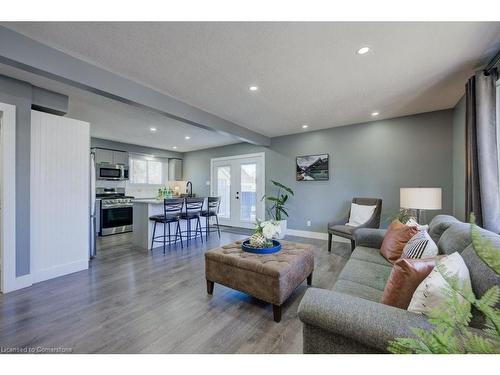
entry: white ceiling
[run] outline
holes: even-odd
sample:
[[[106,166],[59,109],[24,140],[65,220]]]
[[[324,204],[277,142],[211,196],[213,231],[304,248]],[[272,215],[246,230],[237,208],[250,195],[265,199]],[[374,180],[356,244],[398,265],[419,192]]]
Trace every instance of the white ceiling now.
[[[176,120],[170,119],[157,113],[123,103],[85,91],[42,77],[0,64],[0,74],[25,81],[37,86],[58,92],[69,96],[69,104],[68,117],[90,122],[91,136],[116,141],[179,152],[185,152],[236,143],[240,142],[237,138],[202,129]],[[150,130],[154,126],[157,130],[154,134]],[[185,137],[190,135],[191,139],[186,141]]]
[[[372,120],[370,113],[379,110],[381,119],[453,107],[464,92],[464,84],[475,68],[500,47],[500,23],[354,23],[224,23],[220,22],[162,23],[59,23],[3,23],[8,27],[53,47],[143,84],[267,136],[274,136],[300,132],[302,124],[307,123],[310,130],[357,123]],[[373,51],[363,56],[355,54],[358,47],[369,45]],[[249,84],[256,84],[261,89],[253,94],[248,91]]]

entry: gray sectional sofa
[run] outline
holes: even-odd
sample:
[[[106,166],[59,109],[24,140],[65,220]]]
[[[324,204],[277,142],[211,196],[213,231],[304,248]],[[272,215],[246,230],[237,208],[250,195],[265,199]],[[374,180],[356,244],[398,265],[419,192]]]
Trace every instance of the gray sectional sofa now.
[[[387,353],[388,342],[397,337],[407,337],[411,335],[411,327],[418,327],[427,329],[431,327],[425,316],[379,303],[393,265],[380,255],[379,250],[386,231],[381,229],[358,229],[355,234],[355,248],[332,290],[312,288],[307,291],[300,304],[298,313],[303,325],[303,353]],[[500,278],[476,254],[471,244],[470,225],[459,221],[454,217],[446,215],[437,215],[429,225],[429,234],[437,244],[441,253],[448,254],[459,251],[469,269],[472,285],[476,296],[480,296],[493,285],[500,285]],[[492,242],[496,248],[500,248],[500,236],[480,228],[480,232]],[[475,315],[470,326],[479,327],[482,323],[480,317]]]

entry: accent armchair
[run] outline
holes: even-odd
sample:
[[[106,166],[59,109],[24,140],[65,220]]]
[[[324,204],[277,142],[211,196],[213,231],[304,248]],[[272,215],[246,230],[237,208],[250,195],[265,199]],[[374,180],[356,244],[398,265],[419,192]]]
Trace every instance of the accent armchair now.
[[[354,197],[351,202],[359,205],[376,206],[376,207],[370,219],[360,226],[355,227],[346,225],[350,217],[350,208],[346,216],[341,219],[333,221],[328,223],[328,251],[331,252],[332,238],[333,235],[339,236],[351,240],[351,251],[354,250],[355,244],[353,235],[355,230],[359,228],[379,228],[382,204],[382,199],[374,198],[368,198]]]

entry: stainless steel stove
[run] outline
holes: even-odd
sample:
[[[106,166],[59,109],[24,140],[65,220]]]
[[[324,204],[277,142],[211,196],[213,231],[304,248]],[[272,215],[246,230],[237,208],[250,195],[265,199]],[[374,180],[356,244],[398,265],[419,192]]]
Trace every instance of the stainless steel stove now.
[[[127,196],[126,197],[124,188],[96,188],[96,198],[101,200],[100,209],[100,235],[104,236],[132,231],[133,217],[133,206],[132,199],[135,197]]]

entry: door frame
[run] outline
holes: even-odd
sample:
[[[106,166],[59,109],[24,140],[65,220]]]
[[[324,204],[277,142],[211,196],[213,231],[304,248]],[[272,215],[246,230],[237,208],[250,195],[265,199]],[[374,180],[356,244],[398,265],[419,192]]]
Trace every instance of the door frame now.
[[[214,190],[213,177],[213,173],[214,163],[222,161],[226,161],[230,160],[252,158],[257,157],[261,157],[263,164],[262,179],[260,183],[260,187],[264,195],[265,194],[266,178],[266,156],[265,152],[259,152],[257,153],[243,154],[225,157],[211,158],[210,163],[210,195],[213,196],[215,195]],[[261,204],[261,209],[264,214],[264,220],[266,215],[265,206],[265,200],[257,199],[257,204]],[[253,224],[250,226],[240,226],[243,228],[253,228]]]
[[[0,115],[1,127],[0,131],[1,173],[2,173],[1,180],[2,185],[1,190],[1,213],[0,244],[1,269],[0,290],[5,293],[31,285],[30,280],[26,280],[25,276],[17,278],[16,275],[16,169],[16,106],[4,103],[0,103]]]

